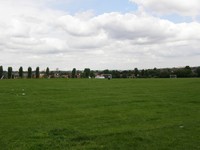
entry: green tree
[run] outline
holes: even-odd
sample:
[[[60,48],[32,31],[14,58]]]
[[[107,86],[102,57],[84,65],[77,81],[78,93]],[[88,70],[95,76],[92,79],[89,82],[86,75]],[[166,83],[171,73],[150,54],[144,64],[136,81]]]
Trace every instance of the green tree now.
[[[149,70],[145,70],[144,73],[144,75],[147,79],[149,76]]]
[[[123,78],[127,78],[128,76],[128,71],[125,70],[121,72],[121,77]]]
[[[72,73],[72,78],[76,78],[77,72],[76,73],[76,68],[73,68]]]
[[[181,68],[174,71],[176,72],[174,72],[177,76],[178,77],[192,77],[193,76],[192,69],[188,66],[184,67],[186,68]]]
[[[159,75],[160,78],[169,78],[170,76],[170,70],[168,69],[161,69]]]
[[[145,77],[145,70],[143,68],[141,71],[141,77]]]
[[[89,78],[90,76],[90,69],[89,68],[85,68],[84,71],[84,78]]]
[[[155,67],[153,70],[153,77],[159,77],[160,71],[160,70]]]
[[[12,67],[8,67],[8,79],[11,79],[12,77]]]
[[[28,78],[32,78],[32,68],[30,67],[28,67]]]
[[[178,76],[176,77],[185,77],[185,69],[181,68],[178,69],[174,71],[174,74]]]
[[[45,74],[47,78],[49,77],[50,73],[50,71],[48,67],[46,69],[46,73]]]
[[[39,78],[40,77],[40,73],[39,68],[38,66],[36,69],[36,78]]]
[[[120,71],[116,70],[112,70],[111,75],[112,73],[112,78],[120,78]]]
[[[23,67],[20,67],[19,70],[19,77],[22,78],[23,78]]]
[[[3,76],[3,66],[0,66],[0,80]]]
[[[134,71],[135,77],[138,77],[139,76],[139,72],[138,68],[135,68]]]
[[[188,77],[192,77],[193,73],[192,75],[192,70],[190,66],[186,66],[184,69],[185,75],[183,76]]]
[[[111,72],[107,69],[103,71],[103,74],[111,74]]]
[[[200,77],[200,68],[199,66],[196,70],[197,76]]]
[[[94,71],[90,71],[90,76],[91,78],[95,78],[95,72]]]

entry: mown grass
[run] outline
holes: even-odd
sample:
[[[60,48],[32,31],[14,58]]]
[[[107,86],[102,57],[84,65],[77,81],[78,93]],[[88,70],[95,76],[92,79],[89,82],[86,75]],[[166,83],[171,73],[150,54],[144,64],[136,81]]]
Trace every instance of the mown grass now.
[[[172,149],[187,150],[200,149],[200,79],[118,79],[108,80],[86,79],[46,79],[38,80],[35,79],[31,80],[0,80],[0,149],[24,150],[28,149],[33,150],[43,150],[48,149],[52,150],[59,149],[79,150],[90,149],[116,150],[120,149],[125,150],[133,149],[150,150],[163,149],[168,150]]]

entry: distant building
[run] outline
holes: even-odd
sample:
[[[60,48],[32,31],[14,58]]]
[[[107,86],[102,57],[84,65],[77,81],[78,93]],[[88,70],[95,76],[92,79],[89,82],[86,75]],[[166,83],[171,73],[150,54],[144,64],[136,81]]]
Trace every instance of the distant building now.
[[[12,74],[12,78],[15,79],[19,78],[19,72],[13,72]]]
[[[95,78],[98,79],[112,79],[112,74],[99,74],[101,75],[96,75]]]
[[[105,77],[101,75],[96,75],[95,78],[98,79],[105,79]]]

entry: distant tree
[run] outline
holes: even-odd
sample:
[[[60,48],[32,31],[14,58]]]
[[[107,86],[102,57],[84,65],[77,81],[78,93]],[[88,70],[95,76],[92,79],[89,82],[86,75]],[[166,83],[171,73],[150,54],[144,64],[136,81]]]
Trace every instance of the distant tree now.
[[[160,70],[155,67],[153,70],[153,77],[159,77],[160,71]]]
[[[145,70],[143,68],[141,71],[141,77],[145,77]]]
[[[0,66],[0,80],[3,76],[3,66]]]
[[[169,78],[170,76],[170,70],[166,69],[162,69],[161,71],[160,69],[159,77],[162,78]]]
[[[72,78],[76,78],[77,72],[76,73],[76,68],[73,68],[72,73]]]
[[[122,76],[120,77],[124,78],[128,78],[128,71],[124,70],[123,72],[122,70]]]
[[[134,73],[132,70],[128,70],[128,77],[132,77]]]
[[[149,70],[145,70],[144,73],[144,77],[148,78],[149,76]]]
[[[28,67],[28,78],[32,78],[32,68],[30,67]]]
[[[196,70],[197,76],[200,77],[200,68],[199,66]]]
[[[193,75],[192,74],[192,70],[190,66],[186,66],[184,69],[185,75],[183,76],[188,77],[192,77]]]
[[[20,67],[19,70],[19,77],[22,78],[23,78],[23,67]]]
[[[148,69],[148,77],[155,77],[153,78],[158,77],[159,77],[159,70],[156,68],[152,69]]]
[[[40,73],[39,68],[38,66],[36,69],[36,78],[39,78],[40,77]]]
[[[12,67],[8,67],[8,79],[11,79],[12,77]]]
[[[192,77],[193,76],[192,69],[188,66],[184,67],[186,68],[180,68],[174,71],[174,72],[177,76],[178,77]]]
[[[112,73],[112,78],[120,78],[120,71],[116,70],[112,70],[111,75]]]
[[[138,68],[135,68],[134,71],[135,77],[139,76],[139,72]]]
[[[90,71],[90,76],[91,78],[95,78],[95,72],[94,71]]]
[[[90,69],[89,68],[85,68],[84,71],[83,75],[84,73],[83,77],[84,75],[84,78],[89,78],[90,74]]]
[[[48,67],[46,69],[46,74],[45,72],[46,77],[49,77],[50,73],[50,71]]]
[[[185,77],[185,70],[183,68],[179,68],[180,69],[176,69],[174,72],[175,75],[177,75],[177,77]]]
[[[110,74],[110,71],[107,69],[102,72],[105,74]]]

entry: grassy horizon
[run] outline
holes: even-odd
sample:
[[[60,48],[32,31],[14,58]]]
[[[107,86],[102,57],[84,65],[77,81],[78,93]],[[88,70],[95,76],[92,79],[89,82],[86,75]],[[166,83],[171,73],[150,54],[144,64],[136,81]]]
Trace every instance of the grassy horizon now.
[[[0,80],[0,148],[5,149],[24,150],[29,149],[33,150],[56,149],[68,149],[72,150],[83,149],[120,149],[125,150],[139,149],[144,150],[167,149],[178,149],[183,150],[194,149],[200,149],[200,133],[200,96],[199,92],[200,86],[200,79],[196,78],[189,79],[114,79],[110,80],[94,79],[44,79]]]

